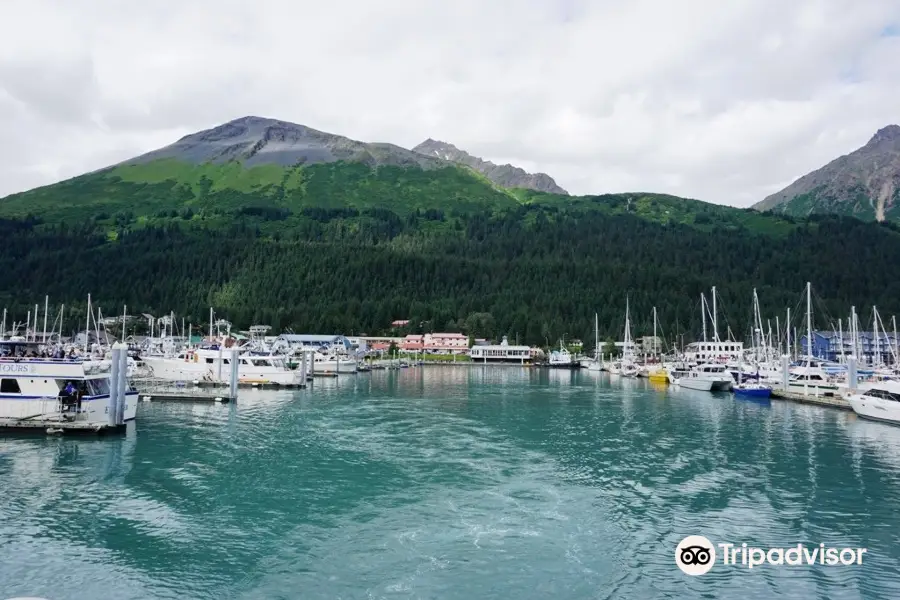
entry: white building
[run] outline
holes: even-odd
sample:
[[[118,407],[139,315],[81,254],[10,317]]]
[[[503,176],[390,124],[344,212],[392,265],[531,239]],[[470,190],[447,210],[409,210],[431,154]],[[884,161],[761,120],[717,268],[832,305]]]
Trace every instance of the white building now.
[[[470,356],[473,362],[511,362],[524,364],[531,362],[536,353],[533,349],[528,346],[510,346],[505,335],[499,345],[481,345],[473,346],[470,350]]]
[[[717,342],[709,341],[702,341],[689,344],[684,351],[686,361],[695,363],[714,362],[718,362],[722,363],[742,360],[743,354],[743,343],[734,341],[721,341]]]

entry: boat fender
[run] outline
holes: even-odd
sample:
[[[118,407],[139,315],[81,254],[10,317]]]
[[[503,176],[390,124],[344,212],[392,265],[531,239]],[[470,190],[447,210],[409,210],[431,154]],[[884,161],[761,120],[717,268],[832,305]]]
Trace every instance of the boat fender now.
[[[197,354],[195,352],[193,355],[193,362],[197,363],[199,358]]]

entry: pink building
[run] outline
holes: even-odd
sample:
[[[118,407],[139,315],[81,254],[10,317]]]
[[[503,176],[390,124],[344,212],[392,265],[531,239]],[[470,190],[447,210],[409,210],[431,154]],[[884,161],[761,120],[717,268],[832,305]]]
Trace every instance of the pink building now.
[[[399,346],[401,350],[408,351],[424,351],[424,344],[423,335],[410,334],[405,337]]]
[[[451,352],[458,353],[468,351],[468,337],[460,333],[428,333],[424,335],[407,335],[400,344],[400,349],[411,352],[415,351],[434,352]]]
[[[464,352],[468,350],[468,336],[460,333],[432,333],[424,335],[424,346],[426,351],[457,352]]]

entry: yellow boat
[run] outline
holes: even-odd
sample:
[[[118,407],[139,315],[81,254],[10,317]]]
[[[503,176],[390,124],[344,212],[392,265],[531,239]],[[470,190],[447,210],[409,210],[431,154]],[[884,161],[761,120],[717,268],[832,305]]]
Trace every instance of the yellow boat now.
[[[665,370],[661,369],[657,369],[650,372],[648,376],[649,381],[656,383],[669,383],[669,378],[668,374]]]

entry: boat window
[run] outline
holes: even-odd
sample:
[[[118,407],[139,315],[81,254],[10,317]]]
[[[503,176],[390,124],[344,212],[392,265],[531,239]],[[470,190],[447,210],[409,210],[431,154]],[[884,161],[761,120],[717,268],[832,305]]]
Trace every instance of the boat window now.
[[[885,390],[873,389],[868,391],[865,395],[872,397],[893,401],[900,402],[900,394],[891,393]]]
[[[93,396],[107,395],[110,393],[109,384],[109,380],[106,378],[100,378],[96,379],[92,379],[86,380],[87,394]]]
[[[18,381],[15,379],[2,379],[0,382],[0,393],[12,393],[16,394],[21,393],[20,387]]]
[[[213,358],[207,357],[205,360],[206,364],[213,364],[214,360]]]

